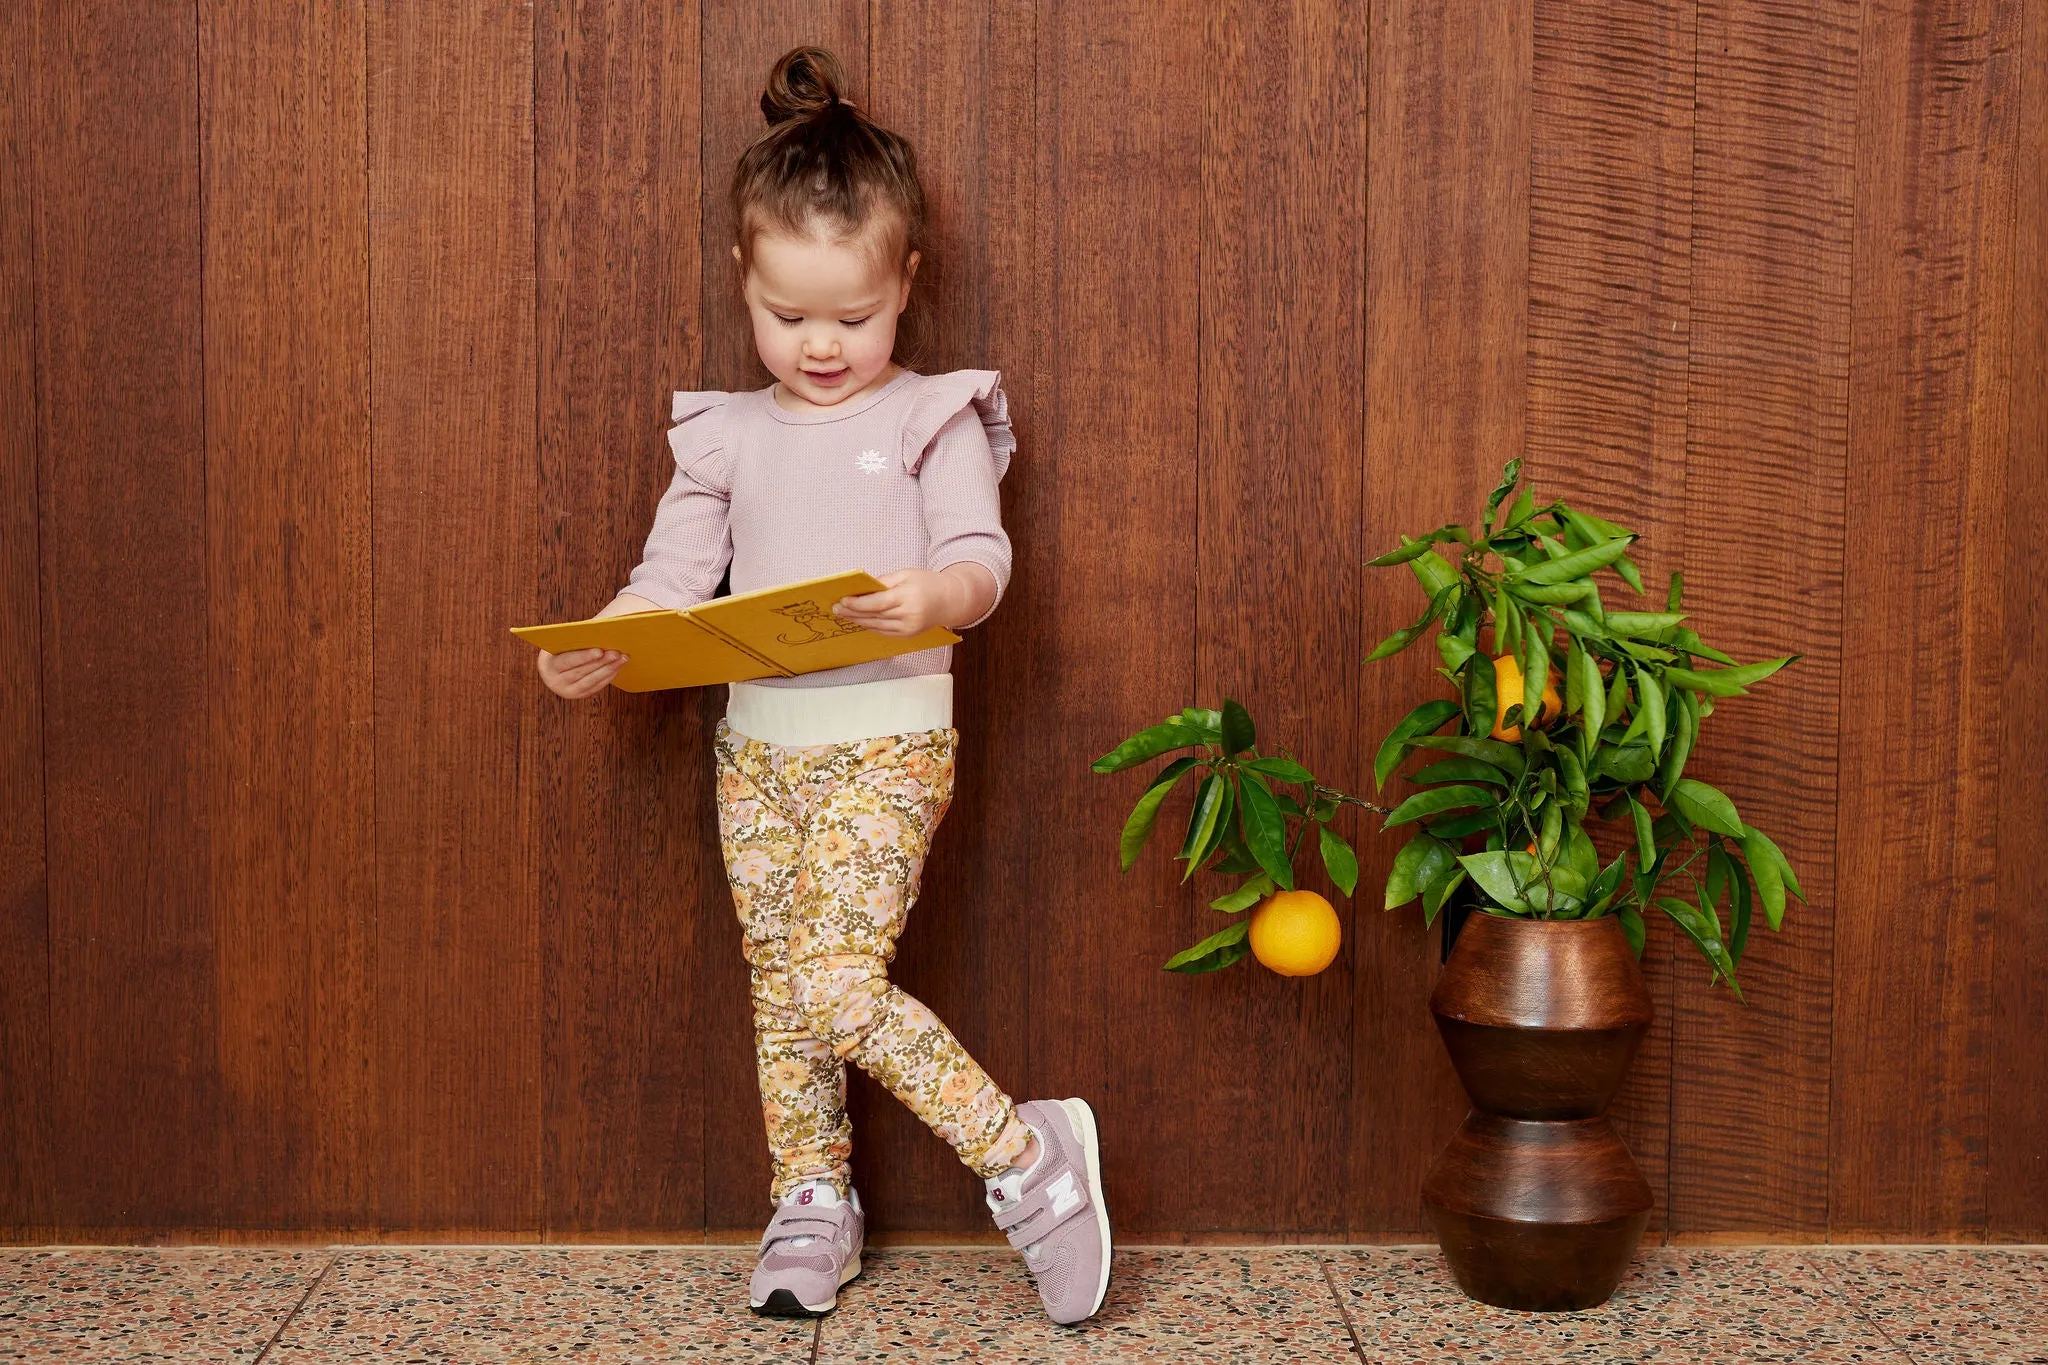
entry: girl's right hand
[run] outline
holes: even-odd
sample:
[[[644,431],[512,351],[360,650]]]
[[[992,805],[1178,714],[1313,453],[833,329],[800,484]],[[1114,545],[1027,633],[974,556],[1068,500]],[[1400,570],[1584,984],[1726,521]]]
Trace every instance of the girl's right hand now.
[[[592,696],[606,688],[628,660],[628,656],[615,650],[591,648],[554,655],[542,651],[536,664],[544,684],[558,696],[574,700]]]

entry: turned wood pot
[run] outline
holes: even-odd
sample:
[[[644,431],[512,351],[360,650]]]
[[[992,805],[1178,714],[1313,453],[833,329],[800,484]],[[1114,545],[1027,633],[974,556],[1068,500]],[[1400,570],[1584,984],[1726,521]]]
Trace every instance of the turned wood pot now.
[[[1652,1020],[1652,1000],[1621,925],[1611,916],[1589,921],[1538,921],[1475,913],[1463,924],[1430,1001],[1432,1014],[1474,1108],[1437,1160],[1425,1180],[1424,1203],[1452,1272],[1467,1296],[1495,1306],[1531,1311],[1569,1311],[1594,1307],[1610,1298],[1640,1241],[1652,1206],[1652,1194],[1632,1156],[1603,1116]]]

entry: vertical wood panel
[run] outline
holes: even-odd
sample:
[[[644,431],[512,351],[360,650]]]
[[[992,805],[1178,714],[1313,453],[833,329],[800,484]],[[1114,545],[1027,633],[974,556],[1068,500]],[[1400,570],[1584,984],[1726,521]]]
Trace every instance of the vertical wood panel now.
[[[961,368],[1000,368],[1021,446],[1002,489],[1018,563],[997,615],[954,650],[955,726],[962,733],[956,795],[925,871],[922,895],[904,934],[891,976],[938,1014],[999,1084],[1016,1093],[1027,1084],[1030,1004],[1020,963],[1032,953],[1032,913],[1018,873],[1028,855],[1022,833],[1034,816],[1037,797],[1012,779],[1018,765],[1041,738],[1029,680],[1042,655],[1037,639],[1044,607],[1025,555],[1045,556],[1034,521],[1018,514],[1036,494],[1039,455],[1031,416],[1030,315],[1033,215],[1032,12],[1027,0],[995,0],[982,4],[920,0],[876,8],[870,46],[870,114],[913,141],[929,206],[931,240],[916,284],[925,318],[914,366],[930,374]],[[990,1227],[980,1185],[907,1109],[867,1085],[859,1085],[865,1108],[856,1164],[863,1194],[880,1228],[982,1232]]]
[[[1856,1023],[1835,1035],[1830,1227],[1834,1238],[1981,1236],[1985,1226],[1991,1052],[1991,941],[1997,886],[1998,721],[2003,677],[2001,551],[1982,531],[2003,515],[2008,407],[2012,161],[2016,124],[2017,3],[1865,0],[1857,122],[1854,316],[1850,400],[1857,514],[1847,534],[1843,642],[1856,661],[1843,672],[1835,1018]]]
[[[1102,1121],[1104,1179],[1122,1236],[1176,1228],[1201,1217],[1208,1196],[1189,1182],[1187,1162],[1205,1159],[1211,1098],[1190,1072],[1224,1060],[1170,1026],[1190,992],[1211,984],[1163,974],[1158,966],[1201,922],[1161,848],[1119,878],[1115,835],[1134,795],[1135,777],[1093,778],[1086,763],[1126,734],[1188,704],[1194,683],[1195,510],[1196,392],[1190,381],[1198,344],[1199,115],[1200,28],[1144,4],[1117,7],[1053,5],[1041,10],[1037,46],[1041,268],[1049,271],[1037,358],[1039,452],[1031,476],[1050,485],[1041,514],[1021,529],[1051,617],[1042,646],[1050,656],[1048,691],[1028,699],[1047,739],[1013,779],[1038,796],[1024,875],[1036,921],[1029,963],[1032,1084],[1037,1094],[1086,1097]]]
[[[1357,606],[1361,487],[1365,150],[1365,18],[1343,3],[1251,3],[1208,9],[1203,110],[1199,386],[1196,702],[1209,707],[1232,695],[1251,708],[1265,753],[1285,743],[1328,783],[1355,792],[1366,764],[1351,710],[1362,656]],[[1350,980],[1341,967],[1309,980],[1281,979],[1251,961],[1227,973],[1171,984],[1170,1035],[1196,1041],[1189,1086],[1177,1101],[1204,1112],[1202,1131],[1179,1166],[1188,1191],[1170,1215],[1177,1228],[1342,1232],[1353,1060]],[[1196,906],[1176,918],[1190,941],[1223,923],[1200,903],[1223,889],[1217,878],[1196,879]],[[1359,916],[1380,916],[1375,886],[1366,883],[1363,909],[1338,902],[1350,946]],[[1337,900],[1312,847],[1301,861],[1302,885]],[[1347,819],[1338,827],[1355,839],[1359,822]],[[1240,1178],[1248,1156],[1260,1176]]]
[[[1845,470],[1848,445],[1849,281],[1856,38],[1853,4],[1727,4],[1711,0],[1700,8],[1689,443],[1680,525],[1689,612],[1707,640],[1745,660],[1799,652],[1806,657],[1706,720],[1693,774],[1726,790],[1748,821],[1772,834],[1795,865],[1811,901],[1792,905],[1783,934],[1753,931],[1741,970],[1749,1003],[1739,1007],[1711,985],[1689,943],[1677,947],[1671,1227],[1680,1235],[1743,1227],[1776,1237],[1821,1238],[1827,1225],[1827,1181],[1838,712]]]
[[[369,372],[363,13],[357,4],[261,10],[209,1],[200,12],[207,435],[210,877],[217,915],[224,1122],[234,1138],[224,1148],[222,1220],[241,1227],[348,1227],[361,1222],[370,1198],[367,1176],[374,1062],[369,990],[374,908],[371,742]]]
[[[745,390],[765,387],[773,379],[758,362],[730,251],[736,240],[726,198],[733,168],[742,151],[765,126],[757,102],[771,67],[780,54],[802,42],[827,47],[841,57],[855,88],[851,98],[866,99],[867,7],[863,0],[805,4],[792,0],[703,0],[701,71],[701,386],[712,389]],[[701,1048],[705,1094],[722,1098],[704,1106],[704,1217],[709,1228],[749,1229],[765,1221],[770,1168],[758,1106],[746,972],[730,892],[717,880],[697,900],[704,931],[692,998],[694,1046]],[[708,729],[723,712],[725,697],[711,688],[700,699],[700,725]],[[712,820],[710,772],[698,773],[701,819]],[[856,1123],[856,1151],[865,1125]]]
[[[130,1229],[208,1229],[218,1220],[222,1107],[217,1062],[216,928],[209,899],[204,789],[208,667],[196,50],[192,8],[110,1],[94,5],[46,3],[37,9],[39,398],[44,690],[48,813],[56,1216],[71,1239],[122,1240]]]
[[[550,1238],[669,1231],[702,1227],[702,1109],[707,1102],[690,1024],[694,957],[724,939],[717,913],[726,892],[707,804],[710,746],[697,693],[608,694],[593,703],[539,698],[541,915],[543,965],[546,1219]],[[647,6],[611,0],[550,0],[537,9],[537,70],[540,609],[545,619],[573,619],[595,610],[623,585],[673,467],[662,431],[671,389],[698,387],[699,23],[695,5]]]
[[[1650,583],[1681,567],[1692,207],[1695,6],[1692,0],[1591,5],[1538,0],[1534,17],[1529,252],[1530,287],[1527,446],[1530,474],[1546,498],[1558,496],[1645,534],[1645,550],[1635,558]],[[1659,1015],[1610,1114],[1658,1196],[1651,1229],[1661,1228],[1668,1208],[1669,1104],[1672,1075],[1672,930],[1659,917],[1642,959]]]
[[[1996,978],[1993,1027],[1997,1050],[1992,1081],[1988,1230],[1994,1241],[2048,1241],[2048,1035],[2039,1025],[2048,1017],[2048,928],[2041,912],[2048,896],[2048,746],[2027,705],[2004,705],[1998,830],[2000,879],[1994,947]],[[2013,267],[2011,415],[2005,505],[2005,636],[2009,679],[2048,678],[2048,588],[2030,560],[2037,528],[2048,523],[2048,12],[2039,4],[2025,7],[2019,61]]]
[[[45,863],[43,733],[37,508],[37,425],[33,178],[33,9],[25,4],[0,8],[0,128],[0,1093],[10,1098],[0,1113],[0,1237],[29,1238],[51,1236],[48,883]]]
[[[1371,7],[1365,316],[1365,438],[1363,559],[1397,543],[1397,534],[1476,516],[1502,465],[1522,453],[1525,429],[1528,303],[1529,151],[1532,49],[1530,0],[1433,6],[1377,0]],[[1464,1097],[1431,1026],[1425,1005],[1436,974],[1438,940],[1412,908],[1392,915],[1359,914],[1354,945],[1354,1069],[1348,1226],[1361,1233],[1422,1232],[1420,1189],[1427,1167],[1465,1111]],[[1420,649],[1362,669],[1356,725],[1373,741],[1422,700],[1443,693],[1431,659]],[[1419,591],[1410,577],[1374,569],[1364,581],[1361,641],[1376,641],[1416,617]],[[1362,849],[1362,887],[1381,886],[1400,840],[1366,833]]]
[[[369,87],[375,569],[377,928],[375,951],[380,1146],[379,1215],[384,1226],[536,1236],[541,1219],[538,955],[532,805],[536,696],[531,653],[505,630],[537,609],[532,56],[532,9],[504,1],[430,10],[385,2],[371,10]]]

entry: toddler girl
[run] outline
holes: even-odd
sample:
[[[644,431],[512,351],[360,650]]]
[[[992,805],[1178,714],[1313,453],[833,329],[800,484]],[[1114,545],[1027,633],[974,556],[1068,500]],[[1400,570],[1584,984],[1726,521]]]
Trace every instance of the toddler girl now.
[[[996,1222],[1022,1253],[1052,1319],[1067,1324],[1092,1316],[1105,1295],[1112,1258],[1093,1113],[1081,1099],[1013,1104],[931,1011],[885,976],[954,782],[950,649],[937,648],[828,672],[734,684],[717,735],[717,798],[724,854],[750,969],[759,1085],[773,1168],[775,1212],[763,1238],[750,1301],[761,1314],[820,1316],[859,1270],[865,1214],[851,1185],[844,1063],[849,1059],[890,1090],[983,1177]],[[1015,446],[995,372],[919,376],[893,363],[894,341],[919,260],[925,207],[910,145],[841,98],[842,70],[829,52],[800,47],[778,60],[760,104],[769,126],[740,159],[731,188],[739,239],[733,248],[760,358],[778,382],[754,393],[676,393],[669,439],[678,469],[657,510],[642,562],[602,615],[695,605],[711,597],[728,566],[736,593],[854,568],[877,571],[886,590],[842,601],[839,616],[896,637],[979,624],[995,609],[1011,570],[996,488]],[[604,690],[626,660],[614,651],[584,650],[540,658],[541,677],[557,695],[580,699]]]

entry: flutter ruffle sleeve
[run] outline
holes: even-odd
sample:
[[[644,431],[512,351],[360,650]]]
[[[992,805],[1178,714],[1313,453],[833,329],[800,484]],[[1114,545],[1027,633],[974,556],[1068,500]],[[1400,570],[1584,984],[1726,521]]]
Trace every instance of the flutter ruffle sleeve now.
[[[680,611],[711,599],[731,558],[729,512],[734,454],[727,432],[729,392],[676,392],[673,399],[668,438],[676,469],[659,504],[641,561],[632,572],[625,590],[662,606]]]
[[[998,604],[1011,577],[1012,547],[1002,525],[997,485],[1017,448],[998,374],[992,371],[962,371],[925,378],[905,420],[902,454],[904,468],[919,480],[930,543],[927,567],[936,572],[961,563],[979,563],[994,577]]]
[[[936,437],[957,417],[971,409],[986,438],[996,480],[1003,478],[1017,445],[1008,415],[1006,398],[998,371],[964,370],[925,378],[906,418],[900,459],[905,472],[916,476]]]

